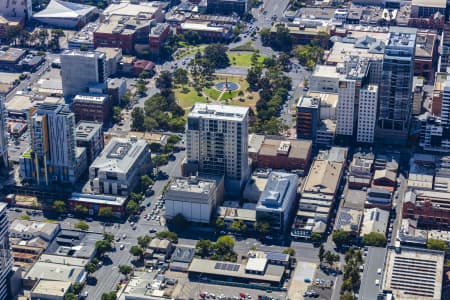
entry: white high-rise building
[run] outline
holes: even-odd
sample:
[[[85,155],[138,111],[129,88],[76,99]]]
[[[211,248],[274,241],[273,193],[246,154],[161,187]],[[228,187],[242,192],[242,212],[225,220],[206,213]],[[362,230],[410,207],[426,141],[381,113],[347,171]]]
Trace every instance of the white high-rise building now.
[[[5,102],[5,98],[4,96],[0,96],[0,157],[1,155],[0,161],[0,165],[4,167],[8,167],[8,144],[6,128],[5,119],[6,115]]]
[[[187,156],[187,163],[196,165],[198,172],[207,174],[224,175],[225,183],[225,192],[229,194],[239,194],[243,188],[249,175],[248,154],[248,119],[249,107],[203,104],[197,103],[190,112],[188,117],[186,134]]]
[[[61,71],[63,91],[64,97],[69,99],[78,94],[89,92],[90,88],[99,90],[95,93],[105,93],[107,88],[107,80],[106,57],[104,53],[95,51],[66,50],[60,55],[61,65]]]
[[[9,223],[7,213],[7,204],[3,203],[0,203],[0,299],[8,299],[8,278],[10,273],[12,269],[13,261],[11,254],[10,246],[9,241]]]
[[[358,119],[357,132],[357,143],[374,143],[374,134],[376,122],[376,117],[378,97],[378,85],[367,85],[362,87],[360,91],[359,102]]]

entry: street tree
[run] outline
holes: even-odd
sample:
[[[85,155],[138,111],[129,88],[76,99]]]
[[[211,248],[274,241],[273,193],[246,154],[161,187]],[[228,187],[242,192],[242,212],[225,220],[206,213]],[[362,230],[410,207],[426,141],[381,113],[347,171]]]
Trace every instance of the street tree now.
[[[115,123],[119,123],[122,119],[121,108],[118,106],[114,106],[112,110],[113,110],[113,122]]]
[[[106,218],[109,218],[113,216],[113,212],[111,207],[100,207],[98,212],[98,216]]]
[[[77,205],[76,205],[74,210],[76,213],[83,214],[85,215],[89,213],[89,212],[88,208],[87,208],[80,204],[79,204]]]
[[[167,164],[168,163],[168,159],[167,155],[163,154],[159,155],[156,155],[152,160],[152,161],[155,166],[155,167],[159,167]]]
[[[289,254],[291,256],[295,256],[296,253],[294,249],[292,248],[288,248],[284,249],[282,253],[285,254]]]
[[[143,255],[144,254],[144,250],[138,245],[133,245],[135,246],[131,246],[129,251],[131,255],[135,256],[135,257],[140,259]]]
[[[107,292],[102,294],[101,299],[102,300],[117,300],[117,295],[115,291],[110,291],[112,292]]]
[[[72,293],[68,293],[64,296],[64,300],[78,300],[78,296],[76,294]]]
[[[322,235],[320,233],[316,232],[312,232],[311,236],[311,240],[313,243],[317,243],[321,241],[322,239]]]
[[[271,35],[271,44],[274,49],[279,51],[288,52],[292,50],[292,44],[293,44],[291,35],[290,34],[289,30],[285,24],[281,23],[276,26],[276,31],[273,36]]]
[[[255,224],[254,226],[256,231],[263,235],[264,235],[268,234],[271,230],[271,224],[265,221],[258,221],[260,222],[255,222]]]
[[[119,269],[118,269],[120,273],[124,275],[128,278],[128,275],[131,274],[131,273],[133,269],[130,265],[119,265]]]
[[[77,295],[81,292],[84,286],[82,283],[76,282],[77,283],[73,283],[71,287],[72,292]]]
[[[140,184],[141,182],[142,191],[143,191],[148,188],[150,188],[148,187],[154,183],[154,182],[152,178],[151,178],[147,175],[143,175],[142,177],[141,175]]]
[[[151,237],[147,235],[143,235],[145,236],[140,236],[137,238],[137,242],[138,244],[142,249],[146,249],[151,240]]]
[[[52,205],[53,210],[58,213],[64,213],[66,210],[65,202],[61,200],[55,200]]]
[[[156,237],[162,239],[167,239],[173,242],[174,243],[178,242],[178,237],[176,233],[175,232],[167,231],[163,231],[156,234]]]
[[[387,242],[386,238],[384,235],[384,234],[376,232],[370,232],[372,233],[365,234],[363,237],[363,242],[365,246],[385,247]]]
[[[80,221],[73,226],[77,229],[79,229],[85,231],[89,230],[89,226],[86,222]]]
[[[247,229],[247,225],[241,220],[234,220],[231,225],[230,227],[233,231],[240,232],[245,232]]]
[[[143,194],[139,193],[135,193],[133,191],[130,195],[130,200],[133,201],[138,204],[139,203],[141,203],[144,199]]]
[[[161,94],[163,95],[167,95],[171,91],[173,87],[172,76],[170,72],[166,71],[162,71],[160,74],[160,75],[156,80],[155,84],[157,88],[161,90]]]
[[[95,266],[93,263],[89,263],[85,265],[85,270],[89,277],[90,276],[97,270],[96,264]]]
[[[171,222],[176,228],[181,229],[186,229],[189,225],[189,223],[185,216],[183,214],[179,213],[171,220]]]
[[[128,214],[134,214],[138,211],[139,207],[137,203],[135,201],[131,200],[129,200],[126,206],[126,210]]]
[[[221,230],[225,228],[225,223],[223,218],[217,218],[214,225],[215,225],[216,229],[217,230]]]
[[[320,244],[318,256],[321,264],[324,258],[325,250],[322,244],[321,246]]]
[[[259,33],[261,38],[261,41],[264,46],[269,46],[271,41],[271,33],[269,28],[262,28]]]
[[[104,240],[100,240],[95,243],[96,250],[99,256],[101,256],[105,253],[109,251],[111,251],[112,247],[110,242]]]
[[[114,235],[112,233],[106,232],[103,235],[103,240],[111,244],[114,240]]]

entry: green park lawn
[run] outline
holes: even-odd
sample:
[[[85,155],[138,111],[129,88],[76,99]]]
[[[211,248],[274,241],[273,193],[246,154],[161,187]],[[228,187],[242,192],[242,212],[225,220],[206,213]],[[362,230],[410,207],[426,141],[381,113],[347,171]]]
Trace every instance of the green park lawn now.
[[[191,87],[186,87],[190,90],[189,91],[188,93],[183,93],[182,91],[182,87],[175,89],[175,96],[180,106],[185,110],[189,110],[194,104],[198,102],[202,102],[202,103],[206,102],[206,98],[198,95],[196,91]]]
[[[228,55],[230,62],[231,65],[235,66],[250,67],[251,65],[251,58],[253,54],[254,53],[247,53],[237,52],[239,53],[228,52]],[[260,55],[257,62],[262,63],[264,60],[265,56],[261,55]]]

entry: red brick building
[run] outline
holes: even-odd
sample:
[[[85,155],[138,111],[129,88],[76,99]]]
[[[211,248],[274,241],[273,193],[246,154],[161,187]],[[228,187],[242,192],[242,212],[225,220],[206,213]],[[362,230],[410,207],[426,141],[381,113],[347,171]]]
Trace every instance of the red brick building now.
[[[170,25],[162,23],[156,25],[156,26],[152,28],[149,37],[149,43],[150,51],[153,53],[159,53],[160,49],[170,35]]]
[[[417,220],[419,225],[420,226],[432,228],[443,228],[447,229],[450,225],[450,193],[446,192],[440,192],[424,190],[412,190],[414,191],[409,191],[405,194],[402,214],[403,218],[407,218]]]
[[[111,102],[108,95],[83,94],[81,95],[76,95],[73,100],[72,108],[76,118],[77,122],[81,120],[86,121],[95,121],[104,123],[108,122],[111,116],[112,109]]]
[[[312,142],[309,140],[287,140],[281,137],[274,138],[265,138],[259,150],[256,155],[256,161],[253,163],[259,168],[285,169],[288,170],[302,170],[306,172],[310,165]]]
[[[77,193],[73,193],[66,203],[69,211],[77,213],[80,207],[87,208],[88,210],[88,214],[93,216],[98,215],[99,210],[106,207],[111,208],[114,217],[121,218],[125,216],[126,212],[125,206],[127,198],[118,196],[103,195],[83,194]]]

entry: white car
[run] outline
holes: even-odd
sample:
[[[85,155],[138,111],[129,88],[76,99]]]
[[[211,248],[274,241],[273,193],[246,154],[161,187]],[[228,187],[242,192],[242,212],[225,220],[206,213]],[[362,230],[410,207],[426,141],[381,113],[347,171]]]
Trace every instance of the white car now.
[[[122,239],[126,239],[127,235],[125,234],[123,234],[122,237]]]
[[[120,250],[123,250],[125,247],[122,243],[120,246]]]

